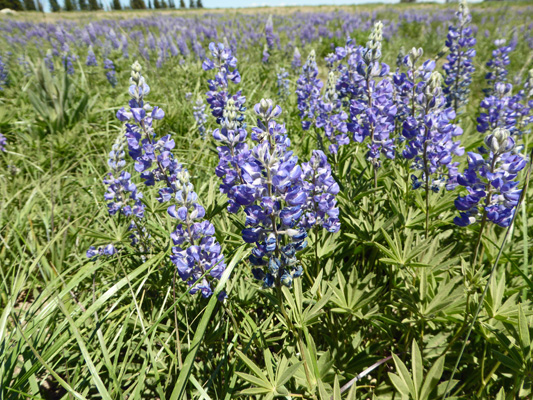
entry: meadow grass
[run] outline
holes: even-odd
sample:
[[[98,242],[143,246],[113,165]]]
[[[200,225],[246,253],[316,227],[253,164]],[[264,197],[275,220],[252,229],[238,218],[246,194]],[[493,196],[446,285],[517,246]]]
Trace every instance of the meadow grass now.
[[[409,164],[401,159],[380,171],[378,188],[374,189],[363,146],[340,149],[332,171],[340,185],[341,231],[334,235],[313,231],[301,258],[306,273],[289,289],[283,289],[283,300],[295,330],[290,330],[274,295],[253,278],[247,258],[250,248],[242,244],[243,217],[225,212],[227,198],[218,192],[220,181],[213,173],[219,156],[210,134],[217,124],[209,115],[206,141],[199,136],[186,93],[205,94],[210,75],[196,58],[183,63],[171,59],[159,70],[153,62],[143,62],[143,73],[151,87],[150,103],[164,108],[166,115],[155,131],[172,134],[176,142],[175,155],[191,174],[191,179],[213,225],[227,261],[227,273],[218,285],[229,294],[225,302],[190,295],[185,284],[175,280],[175,268],[169,260],[173,222],[155,198],[145,197],[146,212],[154,215],[149,227],[156,247],[142,255],[129,245],[128,223],[122,218],[109,218],[103,195],[108,153],[116,137],[124,132],[114,113],[127,104],[131,60],[115,58],[118,86],[110,87],[103,72],[92,72],[79,57],[72,77],[60,72],[48,78],[33,48],[23,50],[36,71],[27,77],[21,70],[11,70],[10,83],[0,94],[0,130],[8,139],[7,151],[0,154],[0,398],[204,399],[257,398],[408,398],[398,390],[399,385],[420,399],[449,398],[480,399],[530,398],[533,366],[531,355],[532,314],[531,241],[529,233],[533,227],[532,188],[528,188],[511,231],[492,225],[484,231],[479,265],[469,265],[479,226],[459,228],[452,223],[456,193],[443,193],[430,197],[430,237],[424,236],[425,207],[422,193],[410,190]],[[475,130],[486,70],[495,39],[531,27],[531,9],[525,1],[504,9],[494,4],[475,5],[473,15],[479,30],[472,93],[465,113],[460,117],[465,149],[473,150],[482,144],[483,137]],[[246,119],[251,127],[255,122],[251,107],[263,98],[272,98],[284,108],[282,116],[297,155],[306,161],[317,144],[314,131],[302,131],[295,93],[297,73],[290,71],[291,95],[285,100],[278,99],[275,75],[277,66],[290,67],[290,57],[275,51],[268,64],[260,63],[261,49],[250,49],[238,59],[248,106]],[[442,67],[445,32],[418,22],[403,23],[395,36],[383,43],[383,60],[393,66],[400,48],[420,47]],[[245,19],[251,14],[346,11],[377,13],[379,19],[408,6],[370,5],[353,7],[210,10],[230,18]],[[524,76],[532,65],[531,48],[521,39],[511,54],[509,77]],[[147,13],[125,12],[113,13],[38,15],[40,21],[146,17]],[[323,58],[331,51],[330,42],[343,46],[344,38],[307,44],[301,51],[304,57],[314,47],[323,82],[328,74]],[[110,259],[88,260],[84,254],[90,245],[122,244],[127,250]],[[167,11],[162,14],[202,18],[202,12]],[[437,13],[450,7],[422,4],[413,7]],[[352,32],[358,43],[365,43],[369,32]],[[386,360],[364,377],[359,375],[379,360]],[[21,13],[12,19],[34,20],[34,14]],[[531,149],[531,139],[524,135],[525,154]],[[461,348],[470,326],[472,330],[463,354]],[[480,23],[485,13],[496,19]]]

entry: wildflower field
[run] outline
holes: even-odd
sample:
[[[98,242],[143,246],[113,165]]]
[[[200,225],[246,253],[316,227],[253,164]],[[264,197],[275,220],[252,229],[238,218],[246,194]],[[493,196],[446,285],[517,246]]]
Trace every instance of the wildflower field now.
[[[21,13],[0,18],[0,399],[399,399],[531,399],[533,375],[533,253],[530,249],[533,235],[533,189],[529,188],[533,118],[533,5],[525,3],[334,7],[161,12],[137,11],[54,14]]]

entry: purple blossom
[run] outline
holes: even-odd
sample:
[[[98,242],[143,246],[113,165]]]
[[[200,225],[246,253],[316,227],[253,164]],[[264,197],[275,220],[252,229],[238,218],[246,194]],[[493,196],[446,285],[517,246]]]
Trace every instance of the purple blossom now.
[[[443,66],[446,75],[444,91],[447,102],[447,107],[453,107],[456,113],[467,103],[470,91],[469,87],[472,81],[472,75],[475,70],[472,60],[476,53],[475,46],[476,40],[473,36],[472,28],[469,26],[471,18],[466,1],[461,1],[459,5],[459,10],[456,12],[457,26],[450,25],[448,31],[446,46],[449,50],[447,61]]]
[[[415,100],[415,112],[404,120],[402,135],[406,138],[407,144],[402,154],[406,159],[414,160],[413,168],[421,171],[421,176],[412,175],[413,189],[425,185],[426,193],[431,189],[437,193],[444,185],[449,190],[455,189],[459,162],[453,162],[453,156],[460,156],[464,154],[464,149],[460,146],[460,142],[452,139],[463,134],[462,129],[450,122],[455,118],[455,113],[452,107],[446,108],[446,103],[441,86],[442,82],[442,76],[434,70],[436,63],[432,60],[428,60],[416,72]],[[428,80],[427,73],[431,73]]]
[[[522,155],[514,152],[515,142],[507,129],[499,127],[485,138],[486,149],[480,154],[472,152],[468,152],[468,167],[463,174],[458,176],[458,183],[466,188],[468,195],[460,196],[455,200],[455,206],[460,212],[460,216],[455,217],[454,222],[460,226],[466,226],[474,223],[481,217],[482,221],[488,220],[500,226],[505,227],[509,225],[521,194],[521,189],[516,188],[519,183],[516,179],[518,172],[525,168],[527,161]]]
[[[505,46],[505,39],[500,39],[493,42],[497,48],[493,50],[491,59],[486,64],[489,70],[485,77],[485,78],[490,88],[483,90],[488,95],[492,94],[497,84],[506,82],[508,73],[507,68],[510,63],[509,53],[512,51],[512,46]]]
[[[290,89],[289,85],[290,83],[288,78],[289,74],[285,69],[286,68],[280,68],[276,75],[277,76],[277,80],[276,82],[278,91],[278,95],[280,99],[285,100],[290,94]]]
[[[4,87],[7,85],[8,81],[8,73],[7,66],[4,62],[2,57],[0,54],[0,90],[4,90]]]
[[[298,48],[296,46],[294,49],[293,58],[291,64],[291,65],[294,70],[298,70],[301,66],[301,55]]]
[[[201,97],[199,95],[193,107],[193,116],[196,122],[196,125],[201,137],[205,140],[205,132],[206,130],[205,125],[207,121],[207,116],[205,112],[206,106]]]
[[[190,294],[200,292],[203,297],[209,297],[213,292],[212,281],[220,279],[226,267],[220,245],[215,238],[215,228],[208,220],[204,220],[205,210],[197,201],[198,197],[190,180],[188,171],[182,168],[176,175],[176,188],[175,203],[168,208],[168,214],[179,222],[175,230],[170,234],[173,242],[171,261],[176,266],[179,277],[191,287]]]
[[[104,68],[106,71],[106,77],[108,81],[111,85],[113,87],[115,87],[117,83],[115,68],[113,61],[108,58],[104,58]]]
[[[86,252],[86,257],[92,260],[94,260],[100,257],[105,256],[111,256],[116,255],[117,251],[113,244],[110,244],[96,248],[94,246],[90,246],[88,250]]]
[[[325,135],[331,143],[329,147],[329,153],[336,154],[340,145],[345,145],[349,143],[348,130],[348,114],[342,108],[342,103],[338,96],[336,89],[336,75],[334,71],[330,71],[326,84],[325,92],[318,102],[315,123],[316,128],[324,130]],[[318,131],[317,136],[321,141]]]
[[[265,25],[265,33],[266,41],[268,48],[269,49],[273,49],[275,40],[275,37],[273,27],[273,22],[272,15],[270,15]]]
[[[240,124],[243,120],[242,112],[245,110],[244,104],[246,99],[239,90],[235,95],[231,96],[228,91],[228,85],[230,81],[236,84],[240,82],[241,78],[237,68],[237,60],[232,54],[231,49],[226,47],[221,43],[216,44],[212,42],[208,45],[213,59],[206,58],[203,62],[202,67],[205,71],[216,70],[215,78],[208,80],[209,90],[206,95],[208,103],[212,111],[212,115],[217,119],[217,123],[221,124],[224,117],[224,110],[229,99],[232,98],[237,111],[241,115],[234,115],[235,118]]]
[[[481,102],[480,107],[484,110],[477,119],[477,130],[482,133],[492,131],[498,127],[504,128],[510,131],[511,135],[519,133],[517,121],[523,112],[527,113],[527,108],[524,104],[520,103],[521,95],[512,95],[512,85],[508,83],[502,83],[500,82],[495,85],[491,95],[489,95]]]
[[[96,57],[92,47],[91,45],[88,50],[88,52],[86,60],[86,65],[88,66],[92,66],[96,67],[98,65]]]
[[[5,136],[1,133],[0,134],[0,151],[4,152],[8,151],[6,149],[7,144],[7,140]]]
[[[323,84],[317,77],[318,73],[318,68],[316,62],[315,50],[312,50],[309,55],[306,62],[302,68],[302,72],[297,82],[297,86],[296,91],[298,103],[298,108],[302,122],[302,126],[304,130],[308,130],[313,123],[314,123],[321,91]]]

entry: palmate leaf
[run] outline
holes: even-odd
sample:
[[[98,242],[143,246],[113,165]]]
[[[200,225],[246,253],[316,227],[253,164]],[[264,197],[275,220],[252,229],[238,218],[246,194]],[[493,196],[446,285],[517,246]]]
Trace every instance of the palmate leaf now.
[[[437,359],[424,378],[424,372],[422,356],[416,341],[412,341],[411,355],[412,375],[409,372],[405,364],[393,353],[393,357],[397,372],[397,374],[389,373],[389,378],[396,389],[402,396],[402,398],[409,398],[415,400],[431,400],[439,397],[434,393],[436,390],[443,373],[444,367],[444,356]]]
[[[240,395],[263,394],[271,397],[284,396],[288,394],[288,390],[284,386],[287,381],[292,378],[301,365],[301,362],[297,362],[289,366],[288,360],[283,355],[277,364],[274,363],[274,357],[268,348],[263,351],[266,369],[266,375],[258,365],[240,351],[236,350],[238,356],[250,370],[254,375],[241,372],[236,372],[237,375],[247,382],[256,386],[254,387],[245,389],[239,392]]]

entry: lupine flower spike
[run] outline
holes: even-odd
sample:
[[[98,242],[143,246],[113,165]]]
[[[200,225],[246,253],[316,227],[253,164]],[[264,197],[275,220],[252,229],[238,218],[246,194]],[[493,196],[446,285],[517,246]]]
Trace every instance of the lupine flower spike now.
[[[126,137],[128,141],[129,153],[135,161],[135,170],[140,173],[146,186],[153,186],[160,183],[158,201],[162,203],[171,203],[167,210],[169,215],[180,222],[171,236],[174,246],[171,258],[180,276],[191,288],[190,293],[201,292],[205,298],[212,294],[211,283],[206,275],[218,280],[225,269],[220,247],[214,238],[215,230],[211,223],[203,219],[206,211],[197,201],[197,196],[189,179],[189,174],[175,158],[172,153],[175,143],[169,134],[158,139],[153,128],[153,120],[161,120],[165,113],[158,107],[151,107],[144,99],[150,90],[141,73],[141,66],[136,62],[132,67],[130,93],[132,97],[129,103],[129,111],[123,108],[117,112],[117,117],[126,123]]]
[[[476,40],[473,36],[472,28],[469,25],[471,21],[471,16],[467,5],[466,0],[461,0],[459,4],[459,9],[456,14],[457,26],[450,25],[448,31],[446,45],[449,50],[447,61],[443,66],[446,76],[445,81],[444,92],[447,101],[446,106],[453,107],[456,114],[461,110],[468,101],[470,91],[469,87],[472,81],[472,75],[475,70],[472,60],[476,53],[475,46]]]
[[[483,226],[487,220],[504,227],[509,225],[522,191],[516,187],[520,183],[516,180],[518,172],[525,168],[527,163],[525,158],[520,154],[514,152],[515,142],[508,129],[498,127],[490,134],[486,136],[484,154],[468,152],[468,168],[458,178],[458,183],[466,188],[469,194],[456,198],[455,205],[460,212],[460,216],[454,218],[454,222],[460,226],[466,226],[481,220]]]

